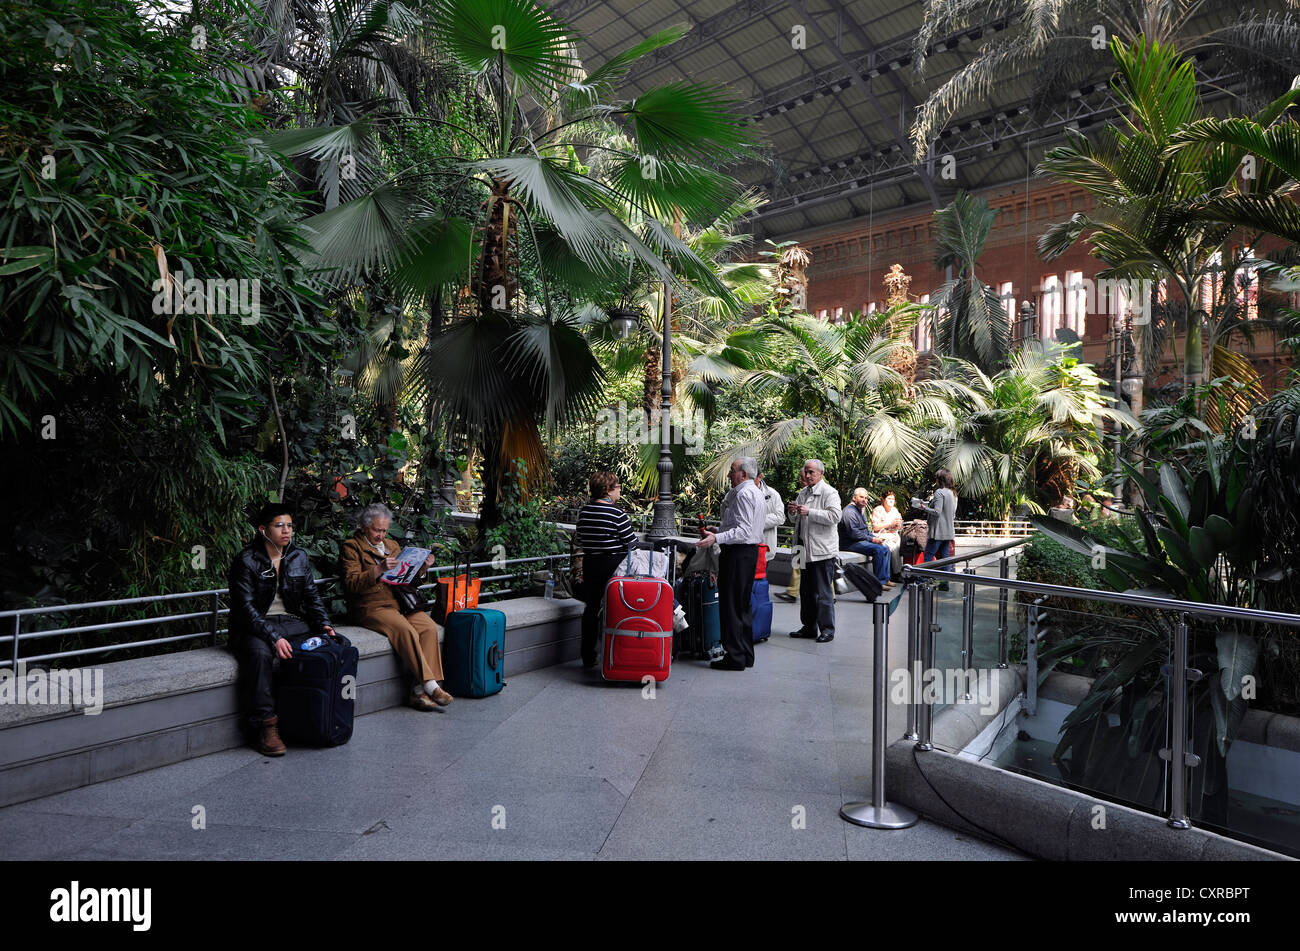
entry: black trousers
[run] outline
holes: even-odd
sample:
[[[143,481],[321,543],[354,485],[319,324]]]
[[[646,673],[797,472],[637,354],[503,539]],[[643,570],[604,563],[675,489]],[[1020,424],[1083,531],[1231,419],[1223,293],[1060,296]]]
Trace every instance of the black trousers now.
[[[606,586],[609,580],[626,560],[626,552],[611,554],[585,554],[583,561],[583,599],[586,606],[582,617],[581,634],[581,656],[584,663],[589,664],[597,659],[596,646],[600,631],[601,610]]]
[[[834,557],[805,564],[802,570],[800,589],[800,610],[801,630],[805,633],[820,633],[834,635],[835,629],[834,591],[833,587],[836,565]]]
[[[272,646],[261,638],[253,635],[243,635],[235,650],[239,663],[239,693],[241,716],[247,728],[256,729],[267,719],[275,715],[274,674],[279,660]],[[301,619],[287,615],[277,615],[266,618],[283,636],[292,641],[294,637],[310,633],[310,626]]]
[[[720,546],[718,582],[721,642],[727,658],[736,663],[752,667],[755,657],[752,627],[752,604],[751,600],[758,555],[758,546],[754,544],[725,544]]]

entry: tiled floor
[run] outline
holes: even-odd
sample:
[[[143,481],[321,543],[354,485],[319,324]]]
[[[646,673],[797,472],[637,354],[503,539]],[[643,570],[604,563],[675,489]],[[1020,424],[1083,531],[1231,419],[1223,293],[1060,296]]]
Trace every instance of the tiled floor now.
[[[776,604],[773,639],[757,647],[757,667],[744,673],[713,672],[701,661],[681,661],[650,697],[637,685],[610,685],[570,664],[512,677],[501,695],[481,700],[461,699],[435,714],[396,707],[358,719],[352,741],[336,750],[291,749],[284,759],[268,760],[249,750],[231,750],[0,810],[0,857],[11,859],[888,859],[1019,859],[1021,855],[925,821],[898,833],[847,825],[837,814],[841,804],[869,796],[871,637],[868,608],[855,592],[839,600],[837,640],[825,646],[785,636],[797,623],[797,605]],[[905,602],[891,621],[890,669],[905,667]],[[890,706],[888,736],[902,735],[904,708]]]

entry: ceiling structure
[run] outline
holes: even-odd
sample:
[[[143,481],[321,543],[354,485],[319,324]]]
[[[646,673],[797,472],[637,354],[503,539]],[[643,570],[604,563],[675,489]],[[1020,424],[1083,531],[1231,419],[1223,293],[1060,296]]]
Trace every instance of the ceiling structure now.
[[[741,97],[767,148],[767,160],[730,169],[742,182],[762,190],[770,201],[749,223],[756,238],[783,239],[877,215],[945,206],[958,189],[976,190],[1025,182],[1047,148],[1060,142],[1069,126],[1085,131],[1117,114],[1104,71],[1035,112],[1030,109],[1034,75],[1009,76],[985,101],[958,114],[938,138],[926,163],[913,165],[909,132],[918,104],[973,58],[988,35],[1005,31],[1013,22],[1009,16],[936,39],[924,74],[918,75],[912,60],[925,4],[910,0],[552,0],[543,4],[579,36],[579,57],[594,66],[660,30],[687,21],[693,28],[685,38],[639,61],[621,92],[628,97],[660,84],[687,79],[723,84]],[[1216,74],[1205,79],[1230,86],[1234,77]],[[1223,22],[1227,10],[1205,15]]]

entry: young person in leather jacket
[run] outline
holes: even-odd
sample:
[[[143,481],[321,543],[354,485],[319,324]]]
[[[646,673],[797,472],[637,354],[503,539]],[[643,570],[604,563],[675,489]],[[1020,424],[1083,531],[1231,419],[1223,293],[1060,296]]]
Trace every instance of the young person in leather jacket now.
[[[240,707],[245,723],[256,736],[252,744],[267,756],[282,756],[286,749],[279,737],[272,687],[272,671],[276,658],[288,660],[293,654],[290,638],[311,633],[333,637],[335,633],[317,588],[307,554],[292,544],[293,522],[291,509],[283,503],[267,503],[256,516],[257,535],[236,556],[229,571],[230,645],[240,661]]]

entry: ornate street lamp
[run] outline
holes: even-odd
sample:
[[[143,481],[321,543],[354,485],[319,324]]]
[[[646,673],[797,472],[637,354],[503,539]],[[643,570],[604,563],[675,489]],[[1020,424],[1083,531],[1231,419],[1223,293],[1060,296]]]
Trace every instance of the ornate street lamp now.
[[[642,318],[642,310],[620,307],[616,307],[608,311],[611,325],[621,338],[627,338],[630,332],[635,328]]]
[[[652,524],[647,532],[647,539],[665,538],[677,534],[675,507],[672,495],[671,475],[673,467],[670,448],[671,430],[670,414],[672,393],[671,366],[671,286],[665,281],[663,288],[663,323],[661,347],[662,361],[662,384],[660,414],[660,458],[657,465],[659,476],[658,498],[654,504]]]

